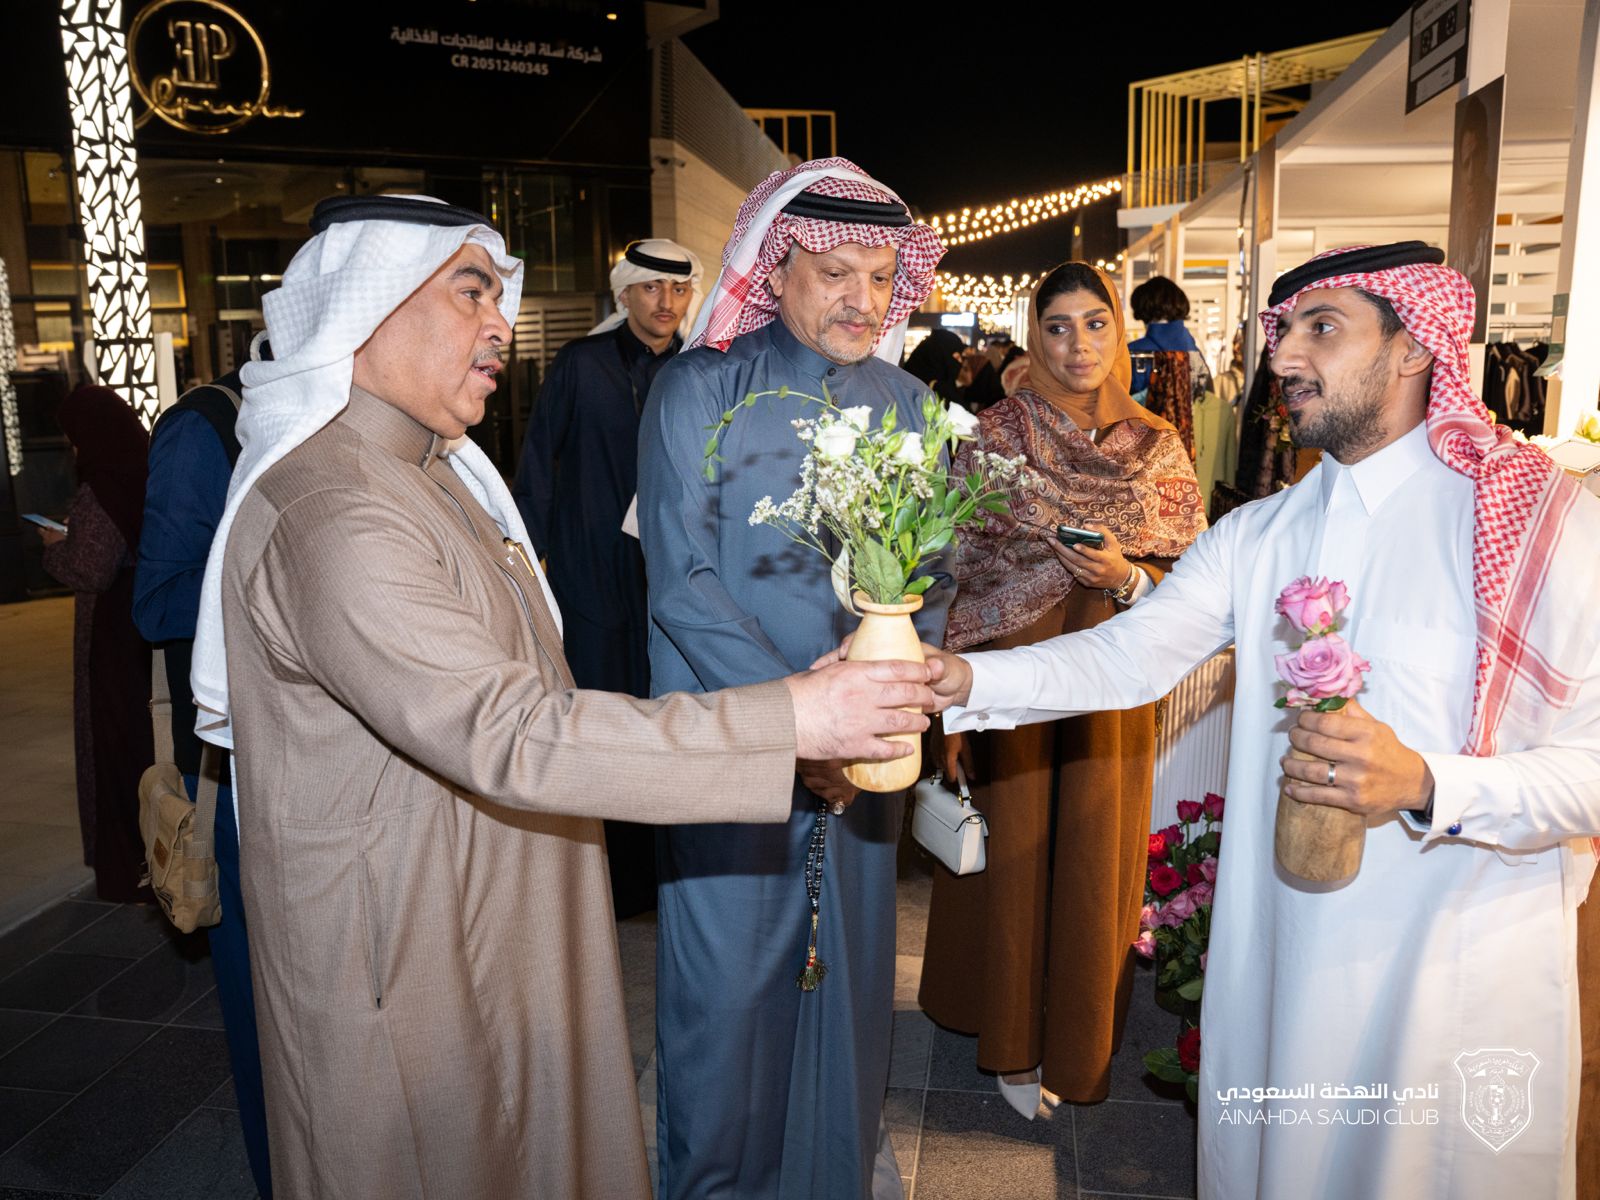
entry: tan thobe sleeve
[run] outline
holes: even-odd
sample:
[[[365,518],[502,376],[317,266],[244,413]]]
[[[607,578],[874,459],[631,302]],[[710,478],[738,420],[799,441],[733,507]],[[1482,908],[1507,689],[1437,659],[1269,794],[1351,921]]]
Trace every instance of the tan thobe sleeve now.
[[[790,814],[795,754],[794,713],[783,681],[701,695],[676,694],[649,701],[589,690],[549,690],[534,665],[511,656],[485,626],[487,618],[459,595],[435,544],[402,509],[365,491],[329,489],[304,497],[280,514],[266,549],[244,584],[247,610],[281,677],[308,676],[368,725],[386,744],[461,788],[494,802],[527,810],[665,824],[719,821],[782,821]]]

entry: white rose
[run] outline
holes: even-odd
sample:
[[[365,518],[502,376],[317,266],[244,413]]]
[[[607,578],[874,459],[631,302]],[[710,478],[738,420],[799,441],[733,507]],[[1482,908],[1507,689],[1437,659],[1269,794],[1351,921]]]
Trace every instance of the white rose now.
[[[976,433],[979,427],[979,421],[977,416],[959,405],[952,404],[947,406],[947,417],[956,435],[960,437],[971,437]]]
[[[905,434],[894,456],[895,460],[901,463],[920,466],[925,458],[921,435],[912,431]]]
[[[814,443],[817,450],[825,457],[833,459],[841,459],[849,457],[853,451],[859,436],[856,430],[847,425],[835,424],[823,427],[816,433]]]
[[[842,410],[841,414],[842,420],[859,432],[866,432],[870,424],[872,413],[870,406],[858,406]]]

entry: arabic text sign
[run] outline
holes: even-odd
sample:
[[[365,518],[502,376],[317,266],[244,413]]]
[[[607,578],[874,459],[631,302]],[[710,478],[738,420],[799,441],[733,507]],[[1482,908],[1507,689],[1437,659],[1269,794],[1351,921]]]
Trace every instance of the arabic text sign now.
[[[1411,31],[1406,109],[1409,113],[1466,77],[1469,16],[1469,0],[1416,0],[1411,9]]]

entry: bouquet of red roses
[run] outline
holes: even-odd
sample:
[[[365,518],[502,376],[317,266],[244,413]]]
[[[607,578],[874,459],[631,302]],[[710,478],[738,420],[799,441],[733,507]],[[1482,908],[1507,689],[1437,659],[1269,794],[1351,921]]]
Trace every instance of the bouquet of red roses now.
[[[1156,961],[1156,1000],[1163,1007],[1183,1015],[1188,1022],[1176,1045],[1148,1052],[1144,1059],[1147,1070],[1163,1080],[1185,1083],[1192,1100],[1196,1095],[1200,1033],[1195,1026],[1203,983],[1209,939],[1212,903],[1225,802],[1222,796],[1210,792],[1202,802],[1184,801],[1178,803],[1179,823],[1150,835],[1145,899],[1136,951]]]

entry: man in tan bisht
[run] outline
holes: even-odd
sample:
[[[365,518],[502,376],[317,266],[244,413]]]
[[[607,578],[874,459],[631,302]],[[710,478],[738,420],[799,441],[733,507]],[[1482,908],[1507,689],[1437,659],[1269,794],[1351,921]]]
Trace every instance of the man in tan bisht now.
[[[922,665],[832,668],[748,688],[646,701],[572,689],[556,612],[505,484],[464,431],[482,418],[517,309],[522,268],[480,216],[421,197],[367,197],[324,200],[311,220],[315,233],[263,306],[277,359],[245,367],[240,458],[206,574],[192,677],[203,736],[235,747],[244,898],[250,926],[274,1177],[279,1195],[297,1200],[489,1200],[648,1197],[649,1185],[626,1028],[600,818],[671,822],[787,820],[796,760],[893,756],[878,734],[927,724],[894,706],[933,703]]]

